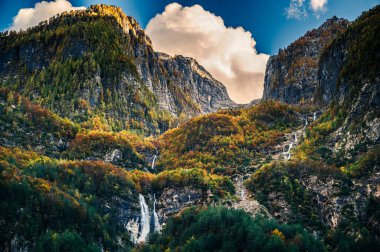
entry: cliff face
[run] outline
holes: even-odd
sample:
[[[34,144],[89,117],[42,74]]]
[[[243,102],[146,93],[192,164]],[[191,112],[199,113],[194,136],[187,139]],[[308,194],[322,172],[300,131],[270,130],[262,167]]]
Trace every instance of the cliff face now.
[[[272,57],[267,69],[265,98],[278,100],[289,103],[300,103],[303,99],[323,109],[321,119],[317,113],[311,125],[306,124],[307,131],[304,135],[305,140],[295,152],[300,157],[311,157],[320,163],[294,161],[290,163],[273,163],[262,172],[267,176],[260,177],[260,174],[252,179],[254,181],[252,191],[256,192],[260,203],[264,204],[275,217],[284,222],[301,222],[311,230],[318,232],[325,227],[339,230],[348,221],[353,226],[365,227],[375,233],[379,231],[379,226],[372,209],[379,209],[377,203],[380,195],[379,180],[380,107],[380,42],[377,37],[380,32],[380,5],[365,12],[319,51],[316,67],[307,69],[301,67],[298,71],[305,70],[313,73],[299,83],[299,90],[293,86],[275,86],[273,81],[278,79],[285,80],[291,75],[291,71],[284,75],[280,73],[280,69],[288,69],[286,62],[279,60],[280,55]],[[339,21],[335,19],[326,22],[325,26]],[[276,179],[286,177],[286,182]],[[289,53],[289,48],[280,53]],[[292,54],[288,57],[295,58],[297,54]],[[304,52],[311,48],[306,45]],[[292,147],[297,143],[293,140]],[[269,173],[273,178],[268,179]]]
[[[317,29],[308,32],[285,49],[279,51],[278,55],[270,57],[267,66],[264,84],[264,89],[263,100],[268,100],[272,99],[292,104],[309,103],[313,102],[314,92],[318,82],[318,64],[322,51],[328,44],[348,27],[349,21],[333,17],[327,21]]]
[[[349,158],[364,149],[370,148],[372,145],[380,143],[380,54],[379,56],[380,43],[376,36],[380,31],[380,7],[378,6],[373,9],[365,13],[360,17],[342,34],[329,45],[324,51],[320,61],[318,76],[319,80],[317,90],[315,94],[315,102],[323,106],[329,104],[332,100],[332,105],[334,109],[341,112],[344,119],[340,128],[332,134],[331,141],[331,145],[334,145],[333,149],[338,152],[341,151]]]
[[[44,248],[46,240],[54,240],[62,234],[61,243],[68,244],[67,237],[74,236],[83,243],[96,246],[101,250],[115,251],[132,249],[134,243],[144,243],[152,232],[163,228],[164,235],[173,223],[178,227],[178,222],[168,219],[174,216],[185,216],[183,209],[216,205],[245,210],[253,216],[262,215],[259,219],[271,218],[289,224],[296,223],[312,232],[316,239],[323,241],[327,251],[377,251],[380,243],[380,60],[378,35],[380,31],[380,6],[365,13],[331,41],[331,32],[347,22],[334,18],[296,42],[278,56],[273,57],[268,64],[268,80],[300,80],[295,84],[274,86],[267,81],[266,95],[282,101],[253,101],[250,106],[223,110],[194,118],[159,136],[146,138],[128,131],[114,132],[118,127],[157,133],[174,125],[182,118],[234,105],[227,97],[224,86],[215,80],[193,59],[180,56],[173,57],[153,51],[150,41],[132,18],[126,17],[116,8],[97,5],[85,11],[64,14],[25,32],[0,37],[0,73],[2,80],[0,90],[0,238],[0,251],[20,251]],[[278,240],[289,239],[289,227],[276,229],[271,219],[266,234],[280,234]],[[302,103],[309,102],[317,106],[297,106],[284,103]],[[295,235],[294,242],[298,244],[302,235]],[[184,230],[174,229],[178,238]],[[191,235],[186,241],[200,239]],[[299,61],[300,68],[291,65]]]
[[[201,66],[192,58],[180,56],[180,55],[173,57],[163,53],[154,53],[151,55],[144,55],[145,50],[136,52],[136,56],[138,64],[137,67],[142,79],[147,85],[150,91],[154,93],[157,97],[160,108],[170,111],[171,114],[178,116],[182,113],[193,116],[204,113],[208,113],[223,108],[231,107],[235,105],[228,96],[226,89],[223,84],[216,80]]]
[[[172,57],[154,52],[150,40],[132,17],[126,17],[120,8],[96,5],[84,10],[64,13],[38,26],[19,33],[2,34],[0,41],[0,75],[1,85],[28,96],[45,107],[79,122],[87,121],[98,115],[114,129],[129,129],[152,133],[157,133],[176,125],[176,117],[181,116],[182,119],[234,105],[230,99],[224,86],[214,78],[193,59],[180,56]]]
[[[271,57],[268,63],[266,73],[263,100],[273,99],[292,104],[307,103],[324,107],[331,106],[335,112],[340,114],[341,120],[336,131],[331,134],[329,144],[331,149],[335,152],[350,158],[362,150],[379,143],[380,129],[379,113],[380,109],[379,101],[380,91],[379,42],[375,34],[380,33],[379,20],[379,7],[375,7],[361,16],[351,24],[347,20],[334,18],[328,20],[319,28],[309,32],[303,37],[293,43],[286,50],[280,50],[279,55]]]

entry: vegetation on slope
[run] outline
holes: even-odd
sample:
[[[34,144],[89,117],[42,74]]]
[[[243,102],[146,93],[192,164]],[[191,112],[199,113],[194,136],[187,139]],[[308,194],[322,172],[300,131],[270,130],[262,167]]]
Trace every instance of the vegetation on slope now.
[[[162,169],[191,168],[195,167],[205,169],[209,172],[214,173],[226,174],[230,175],[237,172],[239,168],[252,166],[259,160],[265,160],[271,152],[275,146],[283,141],[284,132],[290,132],[290,130],[301,123],[298,118],[299,108],[294,107],[275,102],[269,101],[247,109],[243,109],[223,110],[219,112],[194,118],[180,127],[169,131],[162,135],[158,141],[160,159],[159,157],[158,167]]]
[[[322,243],[316,239],[299,225],[280,225],[273,220],[263,219],[255,219],[243,211],[223,208],[211,208],[204,209],[189,209],[185,211],[180,215],[169,220],[162,234],[157,234],[152,236],[148,245],[138,251],[242,251],[324,251],[324,247]]]
[[[347,52],[347,56],[345,60],[339,76],[338,85],[343,81],[349,81],[350,95],[351,98],[355,97],[362,86],[363,82],[368,80],[373,81],[377,78],[379,78],[380,68],[380,54],[379,56],[380,42],[377,35],[380,33],[380,7],[379,5],[368,11],[365,12],[350,25],[345,33],[343,33],[336,39],[332,43],[324,52],[327,56],[327,54],[331,48],[338,47],[342,44],[348,44]]]
[[[1,250],[8,251],[12,243],[12,247],[17,249],[28,248],[47,248],[53,244],[68,246],[74,250],[77,243],[87,247],[114,251],[128,248],[130,238],[124,226],[123,221],[128,221],[128,211],[138,207],[137,198],[139,192],[147,194],[161,190],[165,188],[189,186],[206,191],[211,190],[218,196],[223,197],[233,193],[233,187],[229,179],[215,175],[207,175],[203,170],[178,170],[161,173],[157,175],[139,171],[133,171],[129,172],[113,165],[98,161],[80,161],[57,160],[21,149],[0,147],[0,223],[2,223],[0,232]],[[65,245],[66,238],[71,242]]]
[[[0,37],[1,55],[10,56],[9,63],[4,63],[2,74],[12,76],[4,78],[2,85],[28,96],[34,101],[62,116],[66,116],[77,122],[83,122],[97,116],[102,117],[113,130],[129,129],[144,133],[158,133],[163,125],[169,125],[173,119],[167,111],[159,110],[156,99],[139,77],[134,60],[133,48],[137,48],[139,42],[145,39],[145,35],[131,33],[129,37],[123,32],[121,24],[123,20],[133,23],[138,31],[141,31],[135,21],[125,16],[120,9],[103,5],[96,5],[84,11],[76,11],[69,13],[65,13],[53,18],[47,23],[43,23],[36,27],[17,33],[11,32]],[[18,50],[24,52],[20,62],[14,56]],[[37,57],[30,58],[33,49],[42,51]],[[123,80],[122,75],[129,80]]]
[[[8,89],[0,88],[0,144],[7,146],[18,146],[27,149],[38,149],[48,155],[58,156],[61,151],[65,148],[64,144],[73,139],[79,130],[80,127],[68,119],[64,119],[34,103],[30,102],[30,100]]]
[[[326,248],[330,251],[376,251],[380,244],[379,236],[380,230],[376,225],[379,214],[379,199],[370,195],[368,200],[360,202],[364,199],[358,198],[358,202],[350,202],[351,193],[356,193],[359,188],[354,186],[351,177],[351,173],[347,173],[333,166],[329,166],[322,162],[308,159],[302,161],[296,160],[288,162],[276,162],[258,169],[246,183],[249,190],[255,193],[257,200],[265,206],[274,216],[287,223],[297,223],[308,229],[318,232],[326,244]],[[326,222],[333,221],[328,215],[331,208],[334,203],[334,198],[338,207],[341,211],[338,217],[340,221],[338,225],[332,228],[328,227]],[[358,163],[363,164],[359,170],[380,168],[374,159],[373,163],[364,157]],[[354,207],[362,207],[359,217],[354,214]],[[367,155],[371,157],[380,153]],[[328,209],[323,211],[322,207]]]
[[[349,112],[345,107],[330,107],[321,117],[306,128],[302,142],[294,152],[291,161],[272,162],[271,157],[277,145],[283,143],[285,135],[301,127],[300,118],[308,109],[269,101],[247,108],[225,110],[195,118],[155,139],[145,139],[131,132],[147,132],[171,123],[172,118],[165,112],[157,111],[156,100],[143,84],[137,90],[117,84],[120,72],[126,72],[136,84],[141,82],[136,72],[131,50],[140,37],[137,33],[133,42],[113,31],[126,18],[109,8],[99,9],[91,14],[79,12],[67,14],[24,32],[8,35],[15,40],[0,38],[1,48],[11,54],[14,47],[24,51],[21,45],[37,42],[49,48],[55,48],[53,61],[48,63],[42,58],[19,66],[11,64],[8,70],[19,69],[16,73],[26,77],[20,81],[8,78],[0,89],[0,145],[14,148],[0,147],[0,250],[23,249],[73,251],[131,250],[130,238],[125,228],[125,222],[131,219],[130,212],[139,212],[138,194],[158,194],[169,188],[179,190],[189,187],[214,196],[214,202],[230,197],[236,193],[229,176],[249,170],[254,174],[245,184],[255,196],[274,216],[289,224],[278,224],[273,220],[252,218],[243,212],[223,208],[189,209],[169,220],[162,233],[151,235],[149,244],[134,249],[145,251],[173,250],[178,251],[247,251],[252,250],[275,251],[376,251],[380,245],[379,215],[380,201],[372,192],[366,194],[361,186],[371,189],[378,179],[380,148],[359,143],[348,153],[334,152],[332,134],[343,125]],[[348,79],[352,85],[363,76],[374,79],[379,71],[376,51],[379,46],[375,38],[378,27],[378,7],[359,19],[333,44],[346,39],[357,41],[349,48],[347,60],[342,71],[341,80]],[[337,202],[340,222],[331,228],[325,223],[334,221],[321,208]],[[77,96],[84,87],[92,91],[101,89],[97,102]],[[140,171],[150,166],[154,155],[158,155],[156,174]],[[101,161],[116,149],[122,155],[109,163]],[[361,87],[353,85],[350,90],[355,97]],[[333,203],[321,193],[327,189],[332,196]],[[316,231],[317,237],[313,237],[301,227]],[[294,68],[314,62],[295,62]],[[101,83],[89,77],[99,74]],[[121,99],[120,92],[127,93],[128,100]],[[58,39],[63,41],[63,48],[54,43]],[[340,199],[352,201],[348,204],[341,204]],[[360,208],[359,215],[354,215],[355,208]],[[115,129],[130,129],[114,133]],[[57,115],[68,115],[72,120]],[[66,51],[68,47],[79,51]],[[180,90],[173,90],[181,97]],[[24,98],[17,91],[29,96]],[[58,112],[54,113],[40,105]],[[106,17],[99,20],[98,14]],[[192,101],[180,98],[185,103]]]

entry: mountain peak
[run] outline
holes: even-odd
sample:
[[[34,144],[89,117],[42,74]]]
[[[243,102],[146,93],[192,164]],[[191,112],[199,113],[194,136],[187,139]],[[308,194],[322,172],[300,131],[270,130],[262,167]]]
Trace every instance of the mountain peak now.
[[[264,88],[263,100],[274,99],[293,104],[305,103],[312,103],[314,90],[317,84],[318,64],[321,54],[325,47],[338,36],[346,30],[350,23],[350,21],[335,16],[325,21],[320,27],[309,31],[304,35],[292,43],[285,49],[281,49],[277,55],[271,57],[268,62],[265,79]]]
[[[326,29],[343,28],[347,28],[350,23],[352,23],[348,20],[343,18],[338,18],[337,16],[333,16],[325,21],[318,29]]]
[[[0,78],[5,86],[32,97],[33,101],[41,101],[42,105],[58,114],[80,122],[90,120],[95,116],[101,116],[114,129],[127,129],[138,130],[148,134],[164,131],[178,123],[179,115],[183,119],[235,105],[228,96],[226,88],[193,59],[182,56],[172,57],[154,52],[151,41],[135,19],[124,14],[120,8],[97,3],[84,10],[65,12],[55,16],[33,28],[17,33],[12,32],[9,36],[0,36]],[[87,109],[82,108],[77,104],[85,104]],[[68,97],[64,101],[61,97]]]

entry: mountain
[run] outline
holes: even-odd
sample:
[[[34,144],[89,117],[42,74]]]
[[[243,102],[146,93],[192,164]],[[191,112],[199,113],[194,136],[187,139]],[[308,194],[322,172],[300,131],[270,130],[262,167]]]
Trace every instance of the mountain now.
[[[251,191],[256,193],[257,200],[265,206],[276,218],[288,223],[300,223],[322,236],[327,241],[335,240],[335,245],[327,242],[329,250],[333,245],[337,251],[353,251],[363,249],[375,251],[377,246],[379,231],[378,226],[379,208],[379,159],[380,127],[379,123],[380,79],[379,55],[380,44],[376,34],[380,33],[380,5],[363,14],[332,39],[319,53],[317,64],[312,69],[312,78],[299,86],[300,93],[287,97],[292,87],[274,86],[276,77],[288,77],[271,71],[273,67],[272,62],[278,60],[277,55],[268,63],[265,99],[272,99],[297,104],[306,103],[314,109],[313,118],[317,120],[310,124],[305,122],[305,130],[303,140],[299,141],[298,132],[291,133],[295,138],[289,143],[297,146],[292,155],[297,155],[291,162],[274,162],[261,168],[259,172],[254,173],[247,183]],[[360,244],[346,241],[352,239],[357,239],[359,235],[368,235],[368,240],[362,240]],[[278,69],[287,68],[286,63],[279,63]],[[326,233],[320,230],[326,229],[331,230]]]
[[[304,36],[297,40],[284,50],[280,50],[279,55],[273,56],[268,62],[265,80],[263,100],[274,100],[294,104],[309,104],[324,107],[333,106],[335,111],[341,114],[342,127],[334,133],[331,143],[333,150],[344,150],[344,155],[350,156],[349,152],[359,148],[379,143],[379,77],[379,42],[375,35],[379,30],[378,24],[379,16],[377,7],[365,13],[351,24],[346,20],[334,17],[328,20],[320,28],[307,32]]]
[[[150,40],[134,19],[125,15],[120,8],[103,5],[95,5],[85,10],[73,11],[55,16],[35,27],[19,32],[2,33],[0,40],[0,73],[1,85],[26,96],[61,116],[70,118],[77,122],[87,122],[98,116],[114,130],[129,129],[148,134],[156,134],[176,125],[181,117],[182,122],[187,118],[234,105],[227,93],[226,88],[193,59],[180,56],[171,57],[154,51]]]
[[[263,101],[272,99],[292,104],[309,103],[313,103],[314,94],[318,81],[319,60],[324,49],[331,43],[333,39],[346,30],[350,23],[348,20],[333,17],[322,24],[319,28],[309,31],[303,36],[292,43],[285,49],[280,49],[277,55],[271,56],[267,64],[264,85]]]
[[[245,106],[236,106],[223,96],[225,88],[192,59],[180,56],[173,57],[153,51],[142,31],[127,25],[117,26],[121,22],[136,25],[132,18],[116,18],[119,8],[97,5],[84,11],[63,14],[40,26],[18,34],[8,34],[2,39],[4,55],[0,92],[0,251],[324,251],[378,251],[380,244],[380,170],[379,59],[380,5],[368,11],[351,23],[335,18],[304,36],[304,46],[297,47],[298,40],[283,53],[289,61],[274,56],[268,64],[266,80],[298,78],[297,85],[274,85],[266,81],[266,93],[275,95]],[[78,86],[82,91],[92,84],[111,91],[99,106],[94,98],[95,90],[71,93],[84,75],[87,82]],[[118,121],[122,108],[123,94],[132,99],[151,97],[146,103],[132,103],[130,121]],[[72,56],[82,50],[83,49],[99,71],[99,75],[86,74],[84,55],[78,63]],[[32,67],[37,63],[37,75],[31,74],[27,68],[20,70],[19,65],[26,64],[24,58],[33,51],[25,48],[27,44],[32,48],[44,48],[37,54],[32,54],[28,62]],[[164,129],[174,123],[174,127],[156,136],[142,135]],[[49,78],[56,86],[41,81],[51,66]],[[43,33],[51,30],[55,37],[41,41]],[[169,92],[156,88],[166,82]],[[52,62],[42,61],[50,51]],[[137,108],[146,108],[146,114],[134,112]],[[125,52],[127,58],[111,61]],[[305,63],[291,67],[291,60]],[[110,36],[107,44],[94,43],[105,39]],[[283,73],[274,71],[273,61]],[[83,46],[78,46],[78,38],[83,39]],[[81,102],[75,102],[76,96],[81,97]],[[115,32],[114,27],[119,27],[121,33]],[[74,35],[66,31],[72,27]],[[183,95],[192,93],[189,99]]]
[[[315,94],[315,101],[318,105],[323,106],[330,105],[332,109],[342,114],[342,122],[341,126],[332,136],[335,145],[335,149],[340,149],[348,158],[376,144],[380,144],[380,123],[379,119],[380,115],[380,43],[376,36],[380,30],[380,7],[378,6],[373,9],[364,13],[348,27],[347,31],[343,33],[328,46],[323,52],[319,63],[318,82]]]

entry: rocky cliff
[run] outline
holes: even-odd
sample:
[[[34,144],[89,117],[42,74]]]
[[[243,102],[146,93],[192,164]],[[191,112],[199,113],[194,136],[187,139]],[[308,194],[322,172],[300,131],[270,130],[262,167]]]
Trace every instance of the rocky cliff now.
[[[349,21],[333,17],[327,21],[318,28],[310,31],[287,47],[286,49],[280,49],[278,55],[271,56],[267,64],[264,85],[263,101],[271,99],[293,104],[308,103],[313,103],[314,94],[318,81],[319,60],[322,52],[327,45],[348,27]]]
[[[27,95],[34,101],[62,116],[66,116],[78,122],[88,121],[95,116],[100,116],[112,129],[128,129],[151,133],[157,133],[176,125],[179,115],[183,119],[234,105],[227,93],[226,88],[193,59],[180,56],[172,57],[154,51],[150,40],[134,19],[125,15],[120,8],[101,5],[95,5],[87,9],[58,15],[45,22],[41,22],[39,26],[18,33],[12,32],[1,33],[0,44],[0,78],[2,86]]]
[[[331,135],[330,143],[334,143],[333,149],[337,152],[341,151],[348,159],[366,149],[380,142],[380,56],[379,52],[380,48],[380,43],[376,36],[380,31],[380,6],[378,6],[364,13],[348,27],[347,31],[344,32],[327,47],[322,54],[319,66],[317,90],[314,97],[316,103],[323,106],[332,103],[333,109],[342,113],[342,126]]]
[[[145,137],[135,133],[136,128],[150,133],[157,129],[165,129],[175,122],[172,118],[212,111],[231,104],[225,96],[225,88],[192,59],[179,56],[174,57],[154,52],[148,39],[134,21],[121,15],[116,8],[94,6],[85,11],[64,14],[28,31],[1,37],[1,72],[3,80],[0,90],[0,224],[0,251],[51,250],[71,250],[144,251],[163,251],[170,248],[162,246],[189,235],[183,240],[191,251],[215,251],[215,244],[227,244],[225,251],[266,249],[276,251],[377,251],[380,245],[380,149],[379,62],[380,6],[370,10],[347,27],[316,56],[310,52],[309,61],[318,60],[318,66],[305,73],[301,69],[289,68],[288,76],[295,70],[304,88],[289,101],[295,85],[271,87],[270,93],[279,93],[281,101],[255,101],[249,106],[225,109],[193,118],[157,137]],[[202,215],[208,206],[222,206],[226,217],[211,211],[211,215]],[[316,48],[317,47],[295,47],[298,57],[288,54],[289,59],[301,59],[305,49]],[[321,246],[305,245],[302,241],[309,236],[318,241]],[[314,43],[324,38],[323,28],[316,30],[322,38],[314,34]],[[326,23],[326,27],[334,27],[334,23],[347,23],[334,18]],[[242,230],[243,224],[254,221],[261,224]],[[300,106],[285,103],[301,103],[307,101],[319,106]],[[191,228],[198,214],[203,216],[197,228]],[[220,233],[226,237],[210,244],[211,238]],[[245,240],[259,242],[253,246],[243,245]],[[232,233],[219,232],[223,229],[236,228]],[[251,234],[255,237],[243,238],[235,234]],[[258,231],[260,225],[266,228],[260,236]],[[208,245],[201,249],[196,245],[204,242]],[[232,216],[244,217],[239,223]],[[118,127],[131,129],[114,132]],[[284,250],[275,243],[289,246]],[[200,233],[205,233],[205,239],[198,238]],[[263,245],[262,240],[268,240],[268,247]],[[238,242],[232,246],[231,239]],[[275,56],[278,65],[282,62]],[[59,116],[66,115],[73,120]]]
[[[249,183],[251,191],[256,193],[259,202],[265,206],[274,217],[285,222],[300,222],[318,235],[325,228],[343,233],[350,239],[357,239],[364,234],[363,230],[377,236],[380,230],[377,219],[379,207],[379,189],[380,97],[380,60],[378,35],[380,31],[380,5],[362,14],[342,31],[319,52],[317,64],[312,69],[312,74],[300,84],[300,94],[291,93],[292,87],[274,86],[273,79],[286,77],[274,71],[273,62],[277,64],[278,70],[287,66],[279,61],[278,56],[274,56],[268,65],[266,81],[266,99],[270,98],[284,102],[295,103],[309,102],[323,109],[319,113],[314,113],[314,121],[305,124],[302,134],[289,144],[289,152],[296,157],[289,162],[274,162],[253,174]],[[296,135],[298,131],[293,131],[290,135]],[[341,250],[349,250],[352,248],[344,247]],[[324,24],[331,24],[331,19]],[[340,237],[338,241],[345,238]]]
[[[268,63],[266,73],[263,100],[274,99],[282,102],[294,104],[307,103],[317,105],[325,108],[330,105],[336,113],[340,114],[339,125],[329,141],[330,149],[345,156],[350,157],[379,142],[380,130],[379,123],[379,98],[380,92],[379,83],[380,79],[379,72],[379,50],[380,46],[375,34],[379,34],[379,5],[369,11],[364,13],[358,19],[351,23],[343,19],[333,18],[328,20],[319,28],[311,31],[293,43],[286,50],[280,50],[279,55],[271,57]]]

